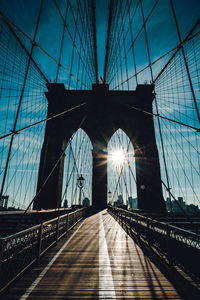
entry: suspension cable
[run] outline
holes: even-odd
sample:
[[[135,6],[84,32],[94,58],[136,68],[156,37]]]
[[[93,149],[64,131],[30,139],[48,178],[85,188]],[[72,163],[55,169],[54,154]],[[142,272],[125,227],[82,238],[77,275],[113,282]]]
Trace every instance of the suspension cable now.
[[[21,132],[25,130],[35,126],[44,122],[46,122],[59,117],[67,113],[72,111],[85,105],[86,105],[86,102],[85,102],[81,104],[73,107],[62,112],[45,119],[41,120],[30,125],[29,125],[17,130],[11,131],[11,133],[5,135],[0,137],[0,139],[2,139],[6,138],[10,136],[13,136],[20,133]]]
[[[0,12],[0,17],[8,23],[21,34],[28,40],[32,43],[31,44],[37,48],[41,51],[46,55],[58,65],[62,68],[71,76],[76,80],[80,82],[81,82],[82,85],[88,89],[90,88],[86,85],[79,79],[66,68],[54,58],[46,51],[36,43],[37,42],[33,40],[26,34],[7,18]]]

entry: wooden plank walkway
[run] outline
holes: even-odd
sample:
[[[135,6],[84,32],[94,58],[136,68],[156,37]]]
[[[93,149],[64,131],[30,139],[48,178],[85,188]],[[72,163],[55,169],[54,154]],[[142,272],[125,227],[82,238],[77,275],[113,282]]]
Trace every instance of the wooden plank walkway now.
[[[114,219],[105,210],[88,218],[78,225],[71,236],[63,239],[56,247],[52,249],[41,259],[40,263],[31,270],[25,273],[23,277],[5,294],[0,299],[18,299],[22,300],[29,299],[43,299],[47,300],[58,299],[150,299],[182,299],[175,288],[165,276],[143,252]]]

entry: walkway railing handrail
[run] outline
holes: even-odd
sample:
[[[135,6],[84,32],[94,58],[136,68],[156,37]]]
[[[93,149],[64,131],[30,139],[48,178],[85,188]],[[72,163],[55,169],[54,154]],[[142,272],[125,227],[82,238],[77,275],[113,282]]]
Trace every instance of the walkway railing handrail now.
[[[69,213],[68,213],[22,231],[0,239],[0,294],[15,280],[26,270],[33,264],[39,260],[41,256],[47,252],[50,247],[57,244],[58,241],[83,218],[86,214],[86,208],[82,208]]]
[[[118,212],[117,214],[122,216],[125,217],[133,218],[141,224],[142,220],[144,222],[143,226],[154,226],[153,229],[156,230],[161,230],[162,228],[162,232],[159,232],[165,235],[170,234],[170,237],[178,240],[189,245],[198,249],[200,249],[200,236],[197,234],[170,224],[156,220],[150,217],[144,216],[140,214],[129,211],[119,208],[113,207],[109,207],[109,210],[113,211]],[[186,236],[188,240],[183,239],[185,238]]]
[[[170,263],[174,263],[188,270],[196,275],[200,277],[198,262],[200,258],[200,236],[194,233],[160,221],[153,219],[150,217],[145,216],[119,208],[109,206],[108,209],[112,215],[118,219],[121,223],[125,224],[128,229],[138,238],[148,243],[148,246],[158,250],[160,252],[165,255]]]

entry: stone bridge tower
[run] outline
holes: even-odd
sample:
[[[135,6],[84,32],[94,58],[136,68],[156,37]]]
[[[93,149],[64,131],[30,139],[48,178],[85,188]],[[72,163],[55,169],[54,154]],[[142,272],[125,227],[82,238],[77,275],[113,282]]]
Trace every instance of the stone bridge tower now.
[[[93,205],[96,208],[105,208],[107,204],[107,163],[106,159],[107,149],[107,144],[114,132],[120,128],[127,134],[133,144],[135,153],[138,208],[141,209],[155,211],[165,211],[165,204],[162,193],[160,169],[159,161],[154,129],[153,116],[140,112],[144,110],[152,113],[152,102],[155,96],[153,93],[153,85],[138,85],[135,91],[110,91],[107,84],[93,85],[92,91],[84,90],[66,90],[63,84],[52,83],[47,85],[48,91],[46,94],[48,101],[48,117],[55,115],[82,103],[87,103],[81,107],[48,122],[47,121],[44,141],[41,156],[37,191],[41,190],[37,198],[34,203],[34,209],[44,208],[44,209],[61,207],[61,199],[64,164],[64,156],[61,156],[65,149],[68,141],[72,135],[80,126],[88,134],[93,146],[93,185],[92,189]],[[139,109],[140,110],[131,109],[131,105]]]

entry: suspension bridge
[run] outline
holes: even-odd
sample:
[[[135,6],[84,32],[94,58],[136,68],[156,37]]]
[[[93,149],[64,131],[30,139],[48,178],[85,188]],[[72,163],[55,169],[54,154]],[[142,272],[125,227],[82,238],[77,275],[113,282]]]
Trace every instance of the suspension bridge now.
[[[2,0],[0,15],[0,208],[0,299],[200,299],[200,274],[198,265],[200,249],[200,195],[200,139],[200,4],[196,1],[150,0],[111,0],[107,1],[83,0],[46,0],[9,2]]]

